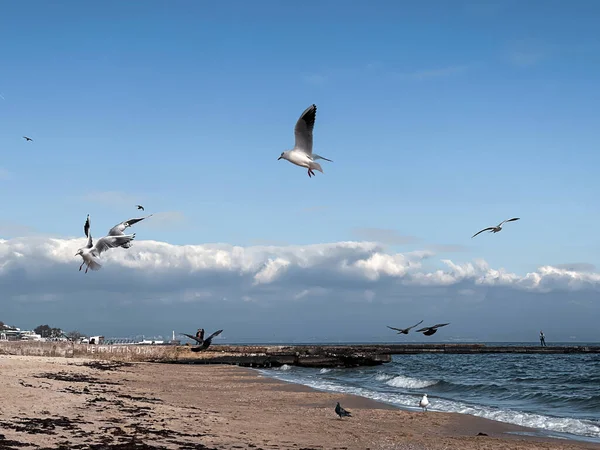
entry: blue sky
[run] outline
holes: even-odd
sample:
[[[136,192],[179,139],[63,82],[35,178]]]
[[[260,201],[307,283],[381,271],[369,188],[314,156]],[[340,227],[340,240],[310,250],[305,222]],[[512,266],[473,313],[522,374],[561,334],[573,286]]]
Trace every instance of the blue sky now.
[[[442,258],[465,264],[483,258],[490,266],[523,276],[545,265],[584,264],[600,267],[597,204],[599,155],[600,45],[600,4],[594,1],[376,2],[307,1],[302,4],[272,1],[174,2],[103,2],[101,6],[71,1],[49,2],[3,2],[0,25],[0,185],[3,190],[0,238],[42,235],[81,237],[86,213],[101,231],[137,213],[132,206],[139,202],[160,218],[137,226],[137,239],[162,241],[178,245],[221,243],[240,245],[309,245],[355,240],[383,240],[389,253],[433,250],[438,254],[422,263],[432,270],[444,267]],[[277,158],[282,151],[293,147],[293,127],[302,110],[316,102],[315,152],[334,160],[323,164],[324,172],[309,180],[305,171]],[[500,233],[469,238],[477,231],[514,215],[523,218]]]

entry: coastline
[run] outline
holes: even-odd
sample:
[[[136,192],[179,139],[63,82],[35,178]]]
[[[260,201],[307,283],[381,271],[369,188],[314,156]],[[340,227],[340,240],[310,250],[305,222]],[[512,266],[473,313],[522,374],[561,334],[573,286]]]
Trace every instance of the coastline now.
[[[42,357],[0,356],[0,450],[23,448],[26,444],[45,450],[72,448],[127,448],[202,448],[311,449],[315,448],[378,449],[506,449],[559,450],[600,449],[599,443],[512,434],[537,432],[532,429],[458,413],[414,412],[358,396],[325,392],[301,385],[274,379],[255,370],[232,366],[102,362],[95,360]],[[333,411],[337,400],[354,416],[340,421]]]

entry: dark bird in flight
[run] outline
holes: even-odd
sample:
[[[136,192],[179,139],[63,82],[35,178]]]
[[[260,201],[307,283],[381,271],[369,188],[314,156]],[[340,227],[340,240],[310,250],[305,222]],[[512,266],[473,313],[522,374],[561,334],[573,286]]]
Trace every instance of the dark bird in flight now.
[[[346,410],[342,407],[341,406],[339,402],[338,401],[335,408],[335,412],[339,417],[340,419],[345,416],[350,417],[352,417],[350,412]]]
[[[205,339],[200,339],[196,336],[184,333],[180,333],[185,336],[186,336],[195,341],[199,344],[199,347],[194,347],[190,349],[194,352],[205,350],[211,345],[212,341],[213,338],[221,334],[223,330],[222,329],[215,332]]]
[[[450,323],[445,323],[443,324],[437,324],[433,326],[429,327],[425,327],[415,331],[418,332],[423,332],[424,335],[429,336],[433,335],[437,332],[437,328],[445,326],[449,324]]]
[[[23,138],[27,141],[32,141],[34,140],[26,136],[23,136]]]
[[[520,218],[510,218],[512,219],[505,220],[496,226],[483,229],[471,237],[473,238],[482,232],[489,231],[495,233],[500,232],[502,229],[502,225],[505,223],[520,220]]]
[[[145,210],[143,206],[141,205],[136,205],[137,209],[140,210],[144,211]]]
[[[417,326],[423,322],[423,320],[420,321],[420,322],[410,327],[403,329],[387,326],[389,328],[393,330],[398,331],[398,334],[408,334],[409,330]]]

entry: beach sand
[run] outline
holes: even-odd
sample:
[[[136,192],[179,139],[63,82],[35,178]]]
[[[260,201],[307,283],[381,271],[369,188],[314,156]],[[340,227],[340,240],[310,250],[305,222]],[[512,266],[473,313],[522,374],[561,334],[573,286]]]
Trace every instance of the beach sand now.
[[[225,449],[238,448],[269,449],[461,449],[546,449],[551,450],[600,449],[600,444],[517,436],[506,433],[533,430],[459,414],[404,411],[360,397],[321,392],[261,376],[253,370],[230,366],[176,365],[141,363],[124,365],[90,360],[36,357],[0,356],[0,449],[170,449]],[[336,400],[353,413],[353,417],[341,420],[333,413]],[[489,436],[476,436],[481,432]]]

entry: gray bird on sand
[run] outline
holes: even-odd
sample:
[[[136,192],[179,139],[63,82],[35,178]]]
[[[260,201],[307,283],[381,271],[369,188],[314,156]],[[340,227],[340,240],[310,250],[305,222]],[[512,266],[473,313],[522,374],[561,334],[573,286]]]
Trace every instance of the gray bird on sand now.
[[[342,407],[341,406],[339,402],[338,401],[335,408],[335,412],[339,417],[340,419],[345,416],[350,417],[352,417],[350,412],[346,410]]]

